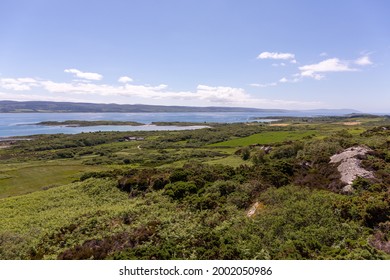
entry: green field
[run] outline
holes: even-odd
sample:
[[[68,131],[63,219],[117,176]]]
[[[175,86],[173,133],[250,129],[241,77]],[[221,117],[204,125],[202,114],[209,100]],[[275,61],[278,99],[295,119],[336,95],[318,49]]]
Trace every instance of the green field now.
[[[317,136],[315,135],[319,134],[314,131],[269,131],[260,133],[249,136],[248,137],[238,138],[227,141],[212,144],[209,146],[220,147],[241,147],[250,145],[255,144],[266,144],[277,143],[287,141],[299,140],[308,137]]]
[[[60,161],[44,163],[40,162],[34,162],[26,164],[14,164],[0,165],[0,198],[4,197],[24,194],[48,188],[55,187],[70,183],[79,179],[84,172],[97,171],[102,170],[105,168],[94,166],[87,166],[79,163],[66,160],[64,161]]]
[[[243,164],[250,164],[252,163],[242,160],[242,158],[236,155],[232,155],[230,156],[218,159],[208,160],[210,161],[205,161],[205,163],[210,164],[221,164],[230,166],[234,167],[238,167]]]

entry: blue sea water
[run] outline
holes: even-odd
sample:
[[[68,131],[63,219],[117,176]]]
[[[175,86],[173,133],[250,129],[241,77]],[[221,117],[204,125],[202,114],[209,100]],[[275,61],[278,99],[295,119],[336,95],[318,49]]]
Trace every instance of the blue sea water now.
[[[291,112],[287,113],[273,112],[218,112],[214,113],[0,113],[0,137],[20,136],[24,136],[40,134],[52,134],[61,133],[72,134],[84,132],[105,131],[141,131],[164,130],[172,130],[195,129],[202,127],[202,123],[207,122],[227,123],[246,122],[251,121],[255,118],[289,115],[291,117]],[[95,121],[101,120],[114,121],[133,121],[146,124],[142,126],[104,126],[82,127],[48,126],[36,125],[37,123],[45,121],[65,121],[72,120]],[[199,122],[199,126],[184,127],[180,126],[159,126],[149,125],[153,122],[175,122],[173,121],[184,122]],[[306,112],[296,112],[293,116],[313,116],[313,114]]]

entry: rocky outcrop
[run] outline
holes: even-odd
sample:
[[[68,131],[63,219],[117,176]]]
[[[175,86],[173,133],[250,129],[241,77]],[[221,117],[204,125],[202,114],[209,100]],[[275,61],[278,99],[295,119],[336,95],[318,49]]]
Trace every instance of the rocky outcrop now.
[[[250,208],[247,212],[247,217],[251,217],[253,216],[259,211],[265,208],[265,205],[261,202],[255,202]]]
[[[353,192],[352,182],[358,177],[361,177],[371,179],[375,177],[372,172],[365,169],[361,167],[361,158],[365,156],[367,153],[373,151],[366,147],[362,146],[358,146],[349,148],[338,154],[333,155],[330,159],[330,163],[338,164],[338,168],[337,168],[341,175],[340,180],[346,184],[342,190],[345,193],[349,193]]]

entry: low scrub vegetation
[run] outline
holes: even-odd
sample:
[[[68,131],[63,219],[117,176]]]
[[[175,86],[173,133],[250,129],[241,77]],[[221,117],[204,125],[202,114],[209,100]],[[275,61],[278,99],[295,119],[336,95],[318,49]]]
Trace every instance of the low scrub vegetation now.
[[[213,124],[208,128],[192,131],[160,132],[105,132],[74,135],[45,135],[30,137],[33,140],[16,142],[11,147],[0,150],[0,213],[0,259],[257,259],[390,259],[390,184],[389,125],[384,120],[372,118],[366,121],[361,117],[359,128],[342,125],[349,118],[304,119],[286,119],[290,126],[272,126],[261,124]],[[362,167],[373,172],[375,178],[356,178],[352,185],[354,191],[347,195],[342,192],[343,185],[336,165],[329,163],[331,155],[357,145],[366,145],[373,151],[361,158]],[[126,141],[131,136],[142,140]]]

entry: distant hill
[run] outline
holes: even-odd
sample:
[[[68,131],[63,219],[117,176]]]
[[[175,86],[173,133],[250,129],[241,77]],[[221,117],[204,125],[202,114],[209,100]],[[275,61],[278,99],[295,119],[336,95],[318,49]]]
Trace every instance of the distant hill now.
[[[360,111],[352,109],[316,109],[312,110],[300,110],[303,112],[307,112],[315,114],[320,114],[329,115],[330,113],[334,114],[343,115],[352,114],[350,115],[359,114],[363,114]]]
[[[174,112],[265,112],[282,113],[295,112],[297,111],[292,111],[280,109],[262,109],[238,107],[203,107],[181,106],[172,106],[150,105],[136,104],[132,105],[110,104],[83,103],[61,102],[37,101],[25,101],[21,102],[15,101],[0,101],[0,113],[23,113],[34,112],[38,113],[49,112],[70,112],[74,113],[87,112],[91,112],[102,113],[107,112],[130,113],[151,113]],[[359,113],[359,111],[350,109],[332,110],[324,110],[310,110],[310,112],[321,114],[321,112],[335,112],[338,114],[346,114]]]
[[[274,110],[237,107],[202,107],[180,106],[143,105],[143,104],[126,105],[116,104],[77,103],[67,102],[28,101],[19,102],[17,101],[0,101],[0,113],[38,112],[100,112],[98,113],[107,112],[139,113],[173,112],[265,112],[269,111],[276,112],[287,112],[287,110]]]

